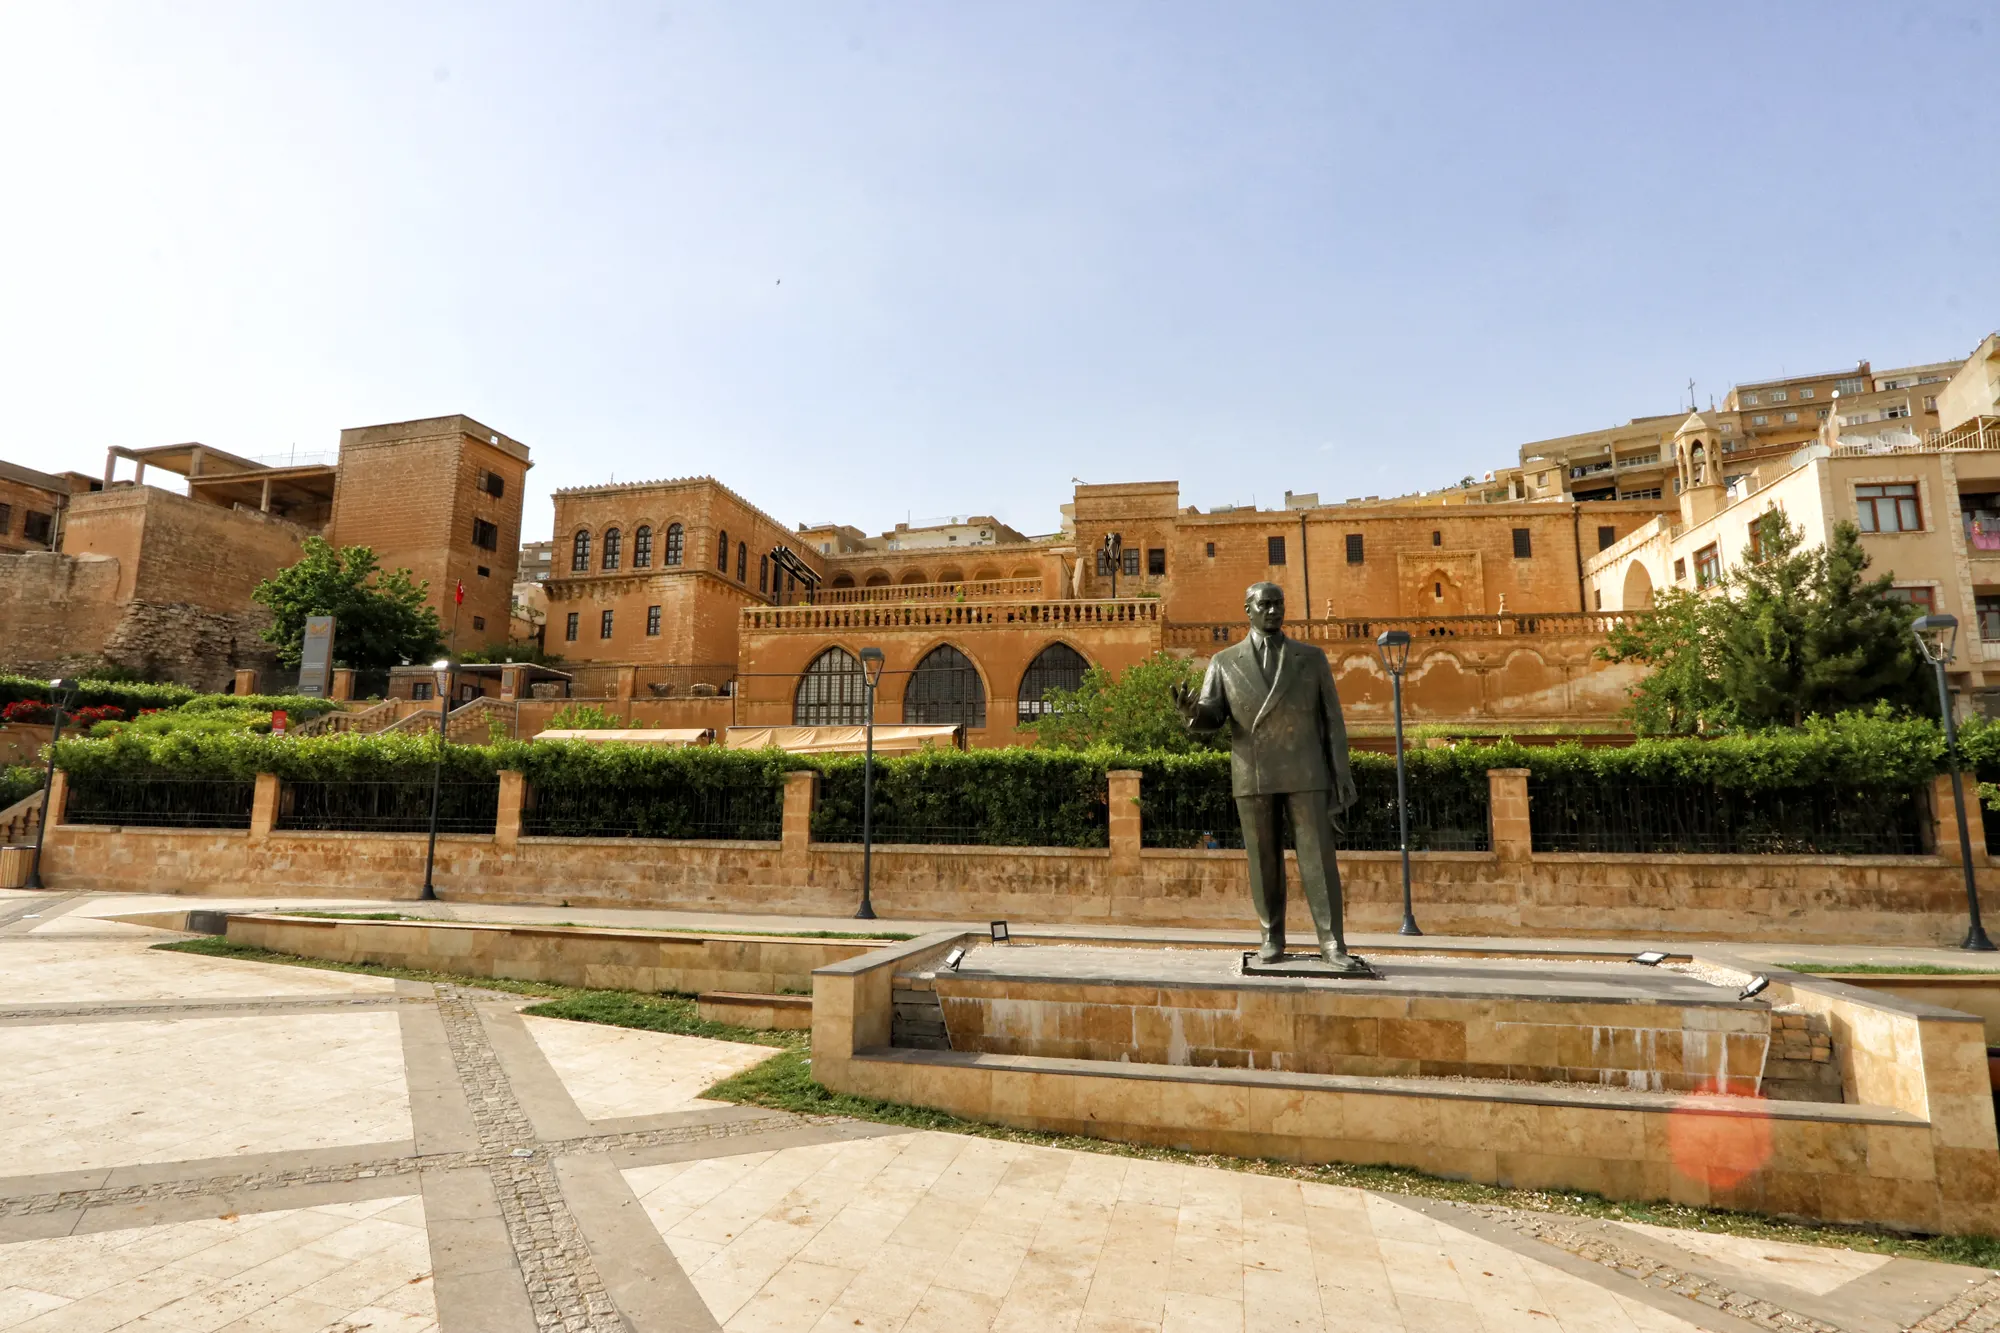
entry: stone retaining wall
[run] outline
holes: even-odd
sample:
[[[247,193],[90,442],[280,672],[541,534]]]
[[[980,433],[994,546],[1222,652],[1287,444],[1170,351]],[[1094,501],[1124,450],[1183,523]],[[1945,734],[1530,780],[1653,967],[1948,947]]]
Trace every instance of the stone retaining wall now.
[[[1954,827],[1938,830],[1939,855],[1886,857],[1535,854],[1529,844],[1525,772],[1493,773],[1493,851],[1413,854],[1416,916],[1430,933],[1493,936],[1749,939],[1798,943],[1952,944],[1964,933],[1965,900]],[[521,837],[519,774],[502,774],[499,826],[492,836],[445,835],[438,838],[436,884],[446,899],[592,907],[635,907],[851,915],[860,896],[861,847],[809,842],[813,775],[792,775],[780,842]],[[892,917],[1238,928],[1250,923],[1246,863],[1241,852],[1141,848],[1136,774],[1114,774],[1108,849],[889,846],[874,851],[872,895],[877,913]],[[272,831],[278,781],[265,775],[249,832],[53,825],[44,864],[44,879],[56,888],[158,893],[413,897],[423,881],[426,840],[423,834],[287,833]],[[1350,930],[1393,931],[1400,920],[1400,869],[1395,852],[1354,852],[1341,855]],[[1990,912],[2000,914],[2000,886],[1975,823],[1974,856]],[[1291,917],[1295,931],[1311,930],[1296,896]],[[1950,800],[1933,803],[1950,823]]]

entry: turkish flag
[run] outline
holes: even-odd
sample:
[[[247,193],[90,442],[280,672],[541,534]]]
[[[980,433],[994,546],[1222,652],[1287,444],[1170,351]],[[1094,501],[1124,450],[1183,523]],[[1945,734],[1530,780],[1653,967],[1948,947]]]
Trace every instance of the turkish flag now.
[[[464,586],[462,580],[456,583],[455,592],[455,604],[462,604],[464,597]]]

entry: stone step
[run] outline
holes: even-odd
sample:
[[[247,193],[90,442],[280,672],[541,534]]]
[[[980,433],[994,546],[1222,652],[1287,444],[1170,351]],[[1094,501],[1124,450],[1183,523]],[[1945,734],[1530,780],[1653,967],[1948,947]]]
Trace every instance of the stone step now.
[[[704,1020],[760,1030],[810,1030],[812,1023],[812,1000],[811,996],[718,991],[702,992],[697,997],[698,1014]]]

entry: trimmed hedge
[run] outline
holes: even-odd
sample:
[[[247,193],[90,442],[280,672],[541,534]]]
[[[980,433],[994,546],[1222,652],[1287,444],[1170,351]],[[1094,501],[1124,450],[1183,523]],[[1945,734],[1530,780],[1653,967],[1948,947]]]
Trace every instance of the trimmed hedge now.
[[[612,836],[778,840],[782,818],[782,795],[789,757],[772,751],[734,751],[570,742],[506,742],[487,751],[497,766],[521,771],[529,782],[528,806],[523,813],[523,832],[531,836]]]
[[[178,707],[197,697],[197,690],[177,685],[95,679],[85,679],[79,682],[79,691],[73,703],[77,706],[111,705],[121,708],[129,715],[136,715],[140,710]],[[20,700],[49,701],[48,681],[18,675],[0,675],[0,706]]]
[[[972,751],[932,750],[876,760],[872,814],[873,836],[877,842],[1090,848],[1108,846],[1108,770],[1128,766],[1127,757],[1100,751],[1082,752],[1016,748]],[[864,759],[859,756],[813,756],[793,766],[815,768],[823,777],[812,825],[815,841],[849,843],[861,841]]]

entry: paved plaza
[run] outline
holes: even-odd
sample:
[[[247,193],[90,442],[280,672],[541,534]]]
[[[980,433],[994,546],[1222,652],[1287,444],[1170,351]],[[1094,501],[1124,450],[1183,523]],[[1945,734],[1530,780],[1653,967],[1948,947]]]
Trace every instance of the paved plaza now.
[[[1526,1330],[1942,1330],[2000,1328],[2000,1280],[1984,1271],[1840,1250],[1460,1205],[1215,1169],[720,1105],[698,1094],[772,1054],[767,1048],[522,1016],[520,997],[489,991],[150,950],[166,934],[103,919],[160,902],[0,892],[0,1275],[0,1330],[527,1333],[531,1330],[1001,1331]]]

